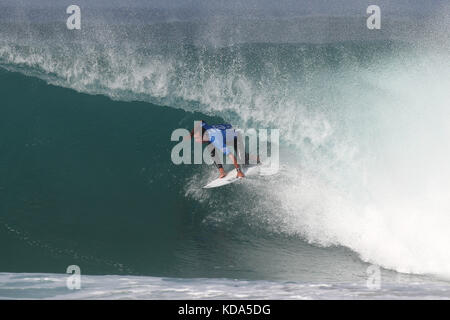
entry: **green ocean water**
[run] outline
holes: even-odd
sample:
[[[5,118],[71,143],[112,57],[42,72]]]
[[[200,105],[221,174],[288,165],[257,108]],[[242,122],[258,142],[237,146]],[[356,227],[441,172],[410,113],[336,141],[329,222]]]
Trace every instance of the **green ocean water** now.
[[[88,273],[121,273],[137,269],[144,273],[164,273],[173,258],[170,250],[177,246],[180,234],[186,233],[185,224],[195,217],[195,206],[183,197],[182,188],[185,178],[192,169],[175,166],[170,162],[170,134],[174,125],[190,125],[196,115],[138,102],[115,102],[101,96],[92,96],[48,85],[42,81],[14,73],[1,71],[1,127],[2,133],[1,156],[2,249],[1,270],[18,271],[62,271],[68,262],[84,264]]]
[[[363,263],[355,263],[356,257],[344,249],[319,249],[304,243],[301,239],[265,233],[257,227],[249,229],[244,217],[223,226],[204,223],[210,204],[201,205],[185,196],[185,185],[190,177],[201,166],[175,166],[170,160],[170,152],[173,144],[169,139],[173,127],[189,127],[199,114],[138,102],[113,101],[103,96],[93,96],[50,85],[41,80],[2,70],[0,75],[2,103],[1,114],[1,218],[2,229],[0,270],[8,272],[64,272],[66,267],[73,264],[83,266],[83,272],[89,274],[128,274],[189,277],[294,278],[302,277],[302,270],[308,268],[315,261],[303,262],[300,271],[288,271],[286,264],[298,263],[301,257],[318,255],[325,259],[342,254],[341,263],[348,264],[358,272],[363,273]],[[237,192],[235,188],[227,187],[213,193],[218,201],[226,201]],[[270,254],[271,258],[263,265],[260,255]],[[321,277],[335,270],[332,266],[322,271]],[[221,121],[207,117],[201,116],[208,121]]]

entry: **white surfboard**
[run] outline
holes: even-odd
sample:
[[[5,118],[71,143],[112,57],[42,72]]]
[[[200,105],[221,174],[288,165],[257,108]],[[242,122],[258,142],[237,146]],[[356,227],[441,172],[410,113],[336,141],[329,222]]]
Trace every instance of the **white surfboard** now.
[[[234,169],[233,170],[228,172],[225,177],[221,178],[218,178],[210,182],[205,186],[203,188],[207,189],[210,188],[214,188],[223,186],[237,181],[243,178],[237,178],[237,171],[238,170]],[[260,168],[257,164],[252,166],[243,166],[242,169],[243,172],[246,177],[251,176],[258,175],[259,173]]]

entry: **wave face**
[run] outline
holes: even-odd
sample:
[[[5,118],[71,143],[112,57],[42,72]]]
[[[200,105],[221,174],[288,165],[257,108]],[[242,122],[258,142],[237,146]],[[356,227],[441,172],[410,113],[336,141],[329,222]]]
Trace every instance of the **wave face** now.
[[[9,72],[2,73],[2,95],[9,98],[3,119],[16,119],[2,129],[11,139],[2,145],[9,156],[2,159],[6,178],[0,193],[5,201],[2,217],[8,236],[44,250],[50,255],[70,257],[91,265],[94,274],[108,272],[188,276],[271,277],[301,277],[301,272],[290,274],[279,262],[307,271],[310,266],[299,260],[309,254],[323,266],[322,277],[336,273],[326,256],[339,260],[340,268],[351,263],[343,257],[348,247],[364,261],[400,272],[450,276],[450,221],[449,116],[450,80],[446,12],[444,6],[432,24],[404,22],[414,30],[390,21],[388,31],[376,34],[366,31],[342,32],[365,21],[361,18],[294,18],[284,21],[260,19],[234,22],[230,19],[113,26],[104,21],[89,21],[80,33],[69,32],[57,24],[47,23],[18,26],[8,22],[1,31],[0,64],[4,69],[40,78],[53,86]],[[251,181],[215,192],[205,192],[199,188],[212,176],[208,168],[177,167],[170,164],[170,131],[181,126],[188,127],[199,117],[230,122],[242,128],[280,128],[282,172],[274,178]],[[17,261],[8,266],[14,272],[19,264],[22,271],[48,272],[44,269],[29,270]],[[260,266],[259,254],[269,260],[266,270]],[[363,264],[356,263],[350,269],[363,273]],[[240,259],[250,252],[255,255],[245,263]],[[229,267],[224,251],[233,255]],[[274,250],[287,250],[269,259]],[[95,95],[102,94],[116,101],[111,101]],[[11,147],[20,140],[21,149]],[[56,258],[53,267],[64,263]],[[132,246],[139,255],[127,251]],[[147,103],[173,107],[160,108]],[[29,214],[39,211],[39,218]]]

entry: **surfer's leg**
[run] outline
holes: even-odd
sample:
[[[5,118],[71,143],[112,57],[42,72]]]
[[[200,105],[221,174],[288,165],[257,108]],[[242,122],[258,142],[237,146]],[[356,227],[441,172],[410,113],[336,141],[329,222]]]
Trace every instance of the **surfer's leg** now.
[[[240,137],[235,137],[234,141],[234,145],[235,153],[239,163],[242,163],[246,165],[255,164],[260,164],[260,158],[258,154],[254,155],[250,155],[246,150],[245,152],[245,147],[243,143],[243,139]]]
[[[220,162],[216,156],[216,154],[214,146],[212,146],[211,157],[213,158],[215,166],[219,169],[223,168],[223,166]]]
[[[242,142],[244,141],[239,141],[238,137],[235,137],[234,140],[234,147],[235,155],[238,160],[238,163],[247,165],[250,163],[249,160],[250,156],[249,155],[245,150],[245,147]],[[243,154],[244,156],[244,157],[242,156]]]
[[[218,168],[220,174],[219,178],[222,178],[226,176],[226,172],[224,170],[223,165],[219,162],[221,162],[216,154],[216,149],[212,143],[207,146],[207,147],[211,149],[210,154],[214,161],[215,166]]]

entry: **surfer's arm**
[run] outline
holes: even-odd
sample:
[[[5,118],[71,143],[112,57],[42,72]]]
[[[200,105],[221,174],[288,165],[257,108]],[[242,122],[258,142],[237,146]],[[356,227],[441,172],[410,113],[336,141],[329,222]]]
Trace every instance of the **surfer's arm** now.
[[[193,137],[194,136],[195,128],[194,128],[190,131],[189,135],[188,135],[184,137],[185,139],[189,139]],[[203,124],[205,123],[204,120],[200,120],[200,121],[202,124],[201,128],[203,128]],[[203,132],[204,128],[201,132],[202,132],[203,135]]]
[[[191,139],[193,137],[194,133],[194,129],[192,129],[188,135],[184,136],[184,140]]]

